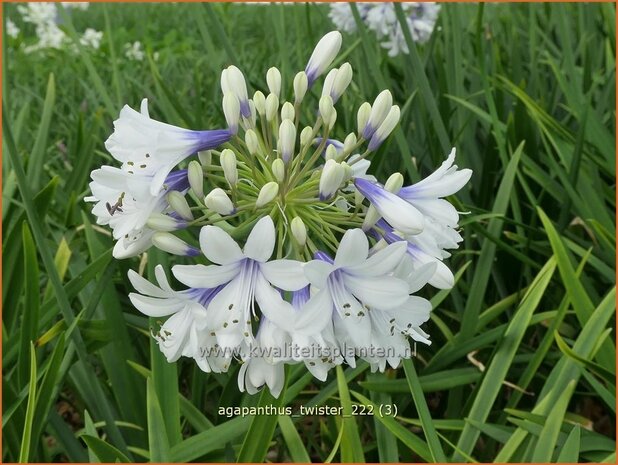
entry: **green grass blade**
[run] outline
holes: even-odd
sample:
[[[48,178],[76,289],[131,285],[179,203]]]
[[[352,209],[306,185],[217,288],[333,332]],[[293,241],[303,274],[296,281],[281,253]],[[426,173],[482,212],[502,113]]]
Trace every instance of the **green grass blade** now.
[[[360,403],[366,406],[371,406],[376,414],[375,417],[377,419],[396,437],[407,447],[424,461],[428,462],[432,462],[432,455],[425,441],[421,439],[406,428],[396,421],[395,417],[387,415],[378,414],[380,410],[379,406],[371,402],[370,400],[359,393],[351,391],[352,395],[358,399]]]
[[[551,461],[562,423],[568,407],[568,404],[575,388],[575,381],[571,381],[565,390],[561,392],[556,403],[553,407],[544,425],[533,453],[531,462],[547,462]]]
[[[114,463],[118,462],[123,463],[131,463],[130,459],[120,451],[113,446],[97,437],[96,437],[85,434],[81,436],[81,437],[92,452],[102,463]]]
[[[22,232],[24,263],[24,296],[22,318],[20,332],[19,354],[18,365],[18,386],[26,386],[29,376],[29,364],[28,355],[30,346],[36,338],[38,329],[40,297],[39,280],[39,267],[35,245],[28,225],[25,221],[22,226]]]
[[[170,447],[163,415],[151,378],[147,378],[147,397],[148,427],[148,431],[150,458],[152,462],[170,462]]]
[[[408,359],[403,361],[403,366],[410,392],[411,392],[419,417],[422,423],[423,430],[434,462],[446,462],[446,457],[443,450],[431,417],[415,367],[412,360]]]
[[[556,460],[557,463],[579,463],[580,443],[581,429],[578,425],[572,428],[572,429],[568,437],[563,446],[560,450],[558,456]]]
[[[277,423],[277,415],[259,415],[252,418],[251,425],[246,435],[236,461],[243,463],[254,462],[263,462],[270,447]],[[258,407],[272,406],[275,408],[282,406],[285,395],[285,387],[276,400],[271,394],[269,390],[264,388],[261,393],[259,398]]]
[[[295,427],[291,418],[286,415],[280,415],[278,418],[278,424],[291,457],[292,461],[298,463],[310,463],[311,460],[303,443],[303,441]]]
[[[46,94],[43,108],[41,116],[41,120],[37,134],[28,162],[28,166],[27,173],[29,181],[36,192],[38,190],[45,161],[45,152],[47,147],[51,121],[54,108],[56,95],[55,86],[55,79],[53,74],[50,74],[48,81]]]
[[[477,392],[467,418],[480,422],[486,421],[494,402],[502,387],[518,347],[521,342],[530,319],[537,307],[550,281],[556,267],[556,261],[552,257],[538,274],[523,299],[512,319],[485,373],[480,387]],[[472,453],[479,435],[478,431],[471,424],[467,423],[458,440],[457,447],[467,454]],[[456,452],[453,457],[454,461],[462,460],[461,454]]]
[[[478,323],[478,316],[483,305],[483,301],[489,280],[496,251],[496,244],[486,238],[482,246],[480,256],[476,264],[476,270],[471,285],[471,290],[465,305],[464,314],[459,335],[460,340],[472,337]],[[508,207],[519,163],[523,149],[523,142],[513,154],[506,168],[495,198],[492,213],[504,216]],[[489,221],[487,229],[490,236],[499,237],[502,229],[503,220],[499,218],[494,218]]]
[[[31,443],[39,438],[33,438],[32,433],[33,422],[36,406],[37,382],[37,366],[36,353],[33,345],[31,343],[30,348],[30,380],[28,392],[28,400],[24,426],[22,436],[21,447],[19,455],[19,463],[25,463],[29,462]]]
[[[343,370],[339,364],[336,368],[337,376],[337,381],[341,405],[343,409],[343,416],[340,427],[343,431],[340,447],[341,455],[341,462],[365,463],[362,445],[359,434],[355,416],[353,415],[352,404],[348,387]]]

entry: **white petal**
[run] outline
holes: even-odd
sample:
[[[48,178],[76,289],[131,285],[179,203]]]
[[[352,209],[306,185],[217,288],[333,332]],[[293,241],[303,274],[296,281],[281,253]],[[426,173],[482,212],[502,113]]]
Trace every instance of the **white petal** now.
[[[326,288],[326,282],[329,276],[335,269],[334,265],[321,260],[313,260],[307,263],[303,266],[303,270],[305,275],[310,283],[320,289]]]
[[[150,118],[149,114],[148,105],[148,100],[147,98],[143,98],[140,105],[140,113],[144,116],[148,118]]]
[[[377,276],[384,275],[393,270],[399,264],[406,253],[407,246],[405,241],[393,243],[373,254],[362,264],[352,267],[346,268],[346,273],[358,276]]]
[[[337,315],[334,320],[335,326],[335,330],[339,333],[344,332],[344,333],[352,344],[357,347],[367,348],[371,339],[371,322],[369,317],[356,318]],[[342,354],[346,357],[346,361],[351,367],[354,362],[354,357],[347,357],[347,350]]]
[[[437,267],[437,263],[431,263],[431,262],[420,266],[414,271],[408,275],[406,279],[409,287],[407,291],[411,294],[416,292],[429,282],[430,279],[435,275]]]
[[[398,278],[383,276],[379,277],[363,278],[355,276],[346,275],[344,279],[346,287],[360,300],[365,304],[373,308],[386,309],[397,307],[407,300],[408,296],[408,286],[406,282]]]
[[[333,304],[330,292],[326,289],[322,289],[307,301],[303,307],[296,313],[295,331],[303,335],[311,335],[320,333],[328,324],[331,320],[332,316]]]
[[[170,287],[167,277],[163,268],[160,264],[155,267],[155,276],[162,290],[172,293],[176,292]]]
[[[219,344],[223,346],[219,338],[221,330],[225,335],[231,332],[243,334],[244,329],[245,319],[245,315],[249,313],[247,308],[241,308],[240,300],[241,296],[241,284],[245,284],[241,278],[237,277],[226,285],[212,300],[208,306],[208,310],[206,316],[208,329],[217,332],[217,337]],[[232,326],[228,323],[234,320],[240,321]],[[227,331],[223,331],[223,326],[228,321]]]
[[[243,255],[239,246],[229,234],[219,227],[210,225],[202,228],[200,232],[200,247],[205,256],[213,263],[224,265],[236,262],[242,259]]]
[[[272,219],[267,215],[258,221],[253,228],[247,239],[243,250],[245,255],[246,256],[260,262],[264,262],[269,259],[273,252],[275,243],[275,228]]]
[[[142,313],[151,317],[160,317],[169,315],[177,312],[181,310],[185,307],[185,302],[179,299],[165,299],[147,296],[135,293],[130,293],[129,298],[134,307],[135,307]]]
[[[459,214],[453,205],[444,199],[416,199],[410,201],[422,214],[431,218],[441,225],[445,225],[453,227],[457,227],[459,218]]]
[[[115,259],[123,259],[136,256],[144,252],[152,246],[152,236],[155,232],[152,230],[144,231],[140,238],[134,241],[128,241],[123,238],[119,239],[114,246],[112,254]]]
[[[278,398],[282,391],[284,384],[285,378],[284,363],[279,363],[274,365],[273,365],[266,380],[268,386],[271,394],[273,397]]]
[[[438,261],[436,270],[433,276],[429,281],[429,284],[439,289],[451,289],[454,285],[454,276],[450,269],[443,263]]]
[[[162,298],[168,297],[168,293],[156,286],[133,270],[129,270],[128,275],[130,281],[133,286],[139,293],[150,296]]]
[[[172,267],[172,272],[176,278],[182,283],[193,288],[212,288],[226,283],[232,280],[238,274],[240,265],[237,263],[231,263],[226,265],[210,265],[206,266],[201,264],[195,265],[176,265]]]
[[[362,230],[358,228],[346,231],[339,245],[334,262],[336,267],[350,267],[359,265],[365,261],[367,257],[369,249],[368,241],[366,235]]]
[[[303,263],[295,260],[291,260],[281,259],[263,263],[260,268],[264,276],[270,283],[276,287],[286,291],[296,291],[306,287],[309,283],[304,273],[303,267]]]
[[[292,331],[294,328],[296,312],[290,304],[282,299],[281,295],[275,289],[271,287],[261,273],[257,273],[255,287],[255,298],[264,316],[281,328],[287,331]]]

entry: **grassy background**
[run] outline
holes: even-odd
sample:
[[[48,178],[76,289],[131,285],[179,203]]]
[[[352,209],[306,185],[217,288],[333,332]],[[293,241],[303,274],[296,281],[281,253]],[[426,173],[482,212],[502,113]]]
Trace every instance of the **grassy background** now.
[[[433,171],[454,144],[458,149],[458,165],[475,170],[469,187],[458,195],[460,209],[472,212],[463,218],[465,242],[448,262],[459,278],[451,292],[423,290],[435,307],[427,327],[434,344],[418,348],[418,357],[397,370],[371,375],[366,364],[334,370],[325,384],[314,381],[302,366],[290,367],[288,389],[276,402],[266,393],[254,396],[237,392],[237,367],[228,374],[204,374],[192,362],[166,363],[148,332],[149,322],[129,304],[127,270],[138,268],[138,260],[112,261],[110,235],[95,226],[84,199],[90,170],[111,160],[102,147],[121,106],[149,97],[152,117],[195,129],[221,127],[219,72],[225,64],[237,63],[245,73],[252,89],[265,87],[265,72],[272,64],[280,67],[288,96],[294,72],[303,68],[314,44],[330,27],[326,5],[254,6],[223,4],[95,4],[62,19],[69,35],[91,26],[105,32],[101,51],[55,51],[25,56],[14,39],[3,40],[3,444],[2,461],[429,461],[615,461],[615,29],[614,4],[444,5],[433,40],[408,55],[389,59],[368,30],[345,36],[340,61],[350,61],[355,71],[354,84],[340,102],[342,127],[355,128],[356,107],[388,87],[403,109],[401,126],[374,158],[373,170],[380,180],[399,169],[410,182]],[[397,416],[226,417],[218,415],[219,407],[270,405],[340,405],[349,413],[357,404],[396,405]],[[123,44],[137,40],[143,43],[150,57],[141,63],[124,59]],[[165,257],[149,251],[146,273]],[[4,13],[18,22],[14,5],[4,5]]]

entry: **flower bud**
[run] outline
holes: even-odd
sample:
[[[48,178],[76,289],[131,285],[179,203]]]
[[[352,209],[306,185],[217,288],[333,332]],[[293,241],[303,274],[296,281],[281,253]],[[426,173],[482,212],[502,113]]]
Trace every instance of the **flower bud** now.
[[[189,164],[187,173],[189,185],[197,197],[201,198],[204,196],[203,185],[203,169],[199,162],[193,159]]]
[[[307,232],[306,227],[304,223],[300,217],[294,217],[291,222],[290,227],[292,235],[298,244],[302,247],[305,245],[307,238]]]
[[[290,119],[288,120],[294,121],[295,116],[295,112],[294,107],[290,102],[285,102],[282,107],[281,112],[281,120]]]
[[[368,140],[370,139],[387,116],[392,106],[392,96],[389,90],[383,90],[376,98],[372,107],[370,115],[368,120],[362,131],[363,137]]]
[[[204,200],[204,204],[211,210],[221,215],[228,215],[232,214],[235,210],[232,202],[226,193],[220,188],[215,188],[207,195]]]
[[[272,168],[273,174],[277,181],[282,182],[285,178],[285,165],[282,159],[276,158],[272,163]]]
[[[399,192],[399,190],[403,187],[404,179],[402,174],[398,172],[395,172],[388,178],[384,186],[385,190],[395,194]]]
[[[334,110],[332,98],[328,95],[320,97],[319,104],[319,113],[323,120],[327,126],[330,121],[331,115]]]
[[[357,115],[357,131],[360,137],[362,134],[365,127],[366,126],[370,116],[372,108],[368,102],[364,102],[359,108]]]
[[[174,231],[186,227],[187,223],[183,221],[178,220],[168,215],[163,214],[159,213],[154,213],[147,219],[146,225],[150,228],[156,231],[160,231],[167,232]]]
[[[155,232],[152,237],[152,244],[159,249],[172,254],[188,256],[195,256],[199,255],[200,251],[194,247],[191,246],[184,241],[167,232]]]
[[[357,139],[355,133],[351,133],[345,138],[343,146],[343,153],[344,157],[350,154],[354,148],[357,142]]]
[[[236,156],[232,150],[228,149],[224,149],[221,153],[220,158],[220,164],[223,170],[225,178],[230,186],[233,187],[237,184],[238,180],[238,176],[237,163]]]
[[[304,72],[300,72],[296,74],[293,83],[295,99],[295,104],[301,103],[306,93],[308,88],[308,83],[307,76]]]
[[[257,117],[255,105],[253,101],[249,99],[250,116],[247,118],[243,117],[243,127],[246,131],[246,129],[254,128],[256,124],[256,119]]]
[[[330,91],[330,95],[335,103],[343,94],[351,82],[353,73],[350,63],[344,63],[337,71],[336,75],[332,84],[332,87]]]
[[[260,208],[269,203],[276,197],[279,191],[279,184],[273,181],[267,183],[261,188],[257,199],[255,204],[256,208]]]
[[[190,221],[194,219],[193,215],[184,195],[177,191],[172,190],[168,193],[166,197],[169,204],[172,209],[181,217],[186,220]]]
[[[400,110],[398,106],[394,105],[390,110],[388,114],[371,138],[370,142],[367,149],[368,151],[372,151],[376,150],[391,133],[399,121],[400,115]]]
[[[300,137],[300,145],[303,147],[311,143],[312,141],[313,130],[310,126],[306,126],[301,132]]]
[[[345,170],[343,166],[332,159],[331,160],[327,160],[322,171],[319,184],[319,194],[320,200],[325,200],[331,198],[338,189],[343,181],[345,174]]]
[[[329,130],[332,130],[336,122],[337,118],[337,111],[333,108],[330,114],[330,118],[328,121],[328,126]]]
[[[223,99],[223,110],[225,118],[229,128],[232,132],[232,133],[236,134],[238,130],[238,126],[240,118],[240,104],[238,98],[234,94],[230,93],[225,93]]]
[[[279,98],[281,89],[281,74],[279,70],[275,67],[271,67],[267,72],[266,77],[267,84],[270,92],[275,95]]]
[[[332,98],[332,92],[333,84],[335,80],[338,70],[339,69],[332,69],[325,77],[321,95],[322,97],[326,95],[330,95],[333,100],[334,102],[335,100],[333,96]]]
[[[255,155],[258,151],[259,147],[259,143],[257,135],[253,129],[248,129],[245,134],[245,141],[248,150],[251,155]]]
[[[278,141],[280,146],[279,148],[281,156],[284,162],[288,163],[294,153],[295,148],[296,136],[296,129],[293,122],[288,119],[282,120],[279,130],[279,137]]]
[[[211,150],[204,150],[206,151],[202,151],[198,152],[198,158],[201,164],[204,168],[212,164],[212,154]]]
[[[310,87],[321,74],[328,68],[335,58],[340,49],[342,41],[342,35],[337,31],[332,31],[322,37],[316,46],[309,60],[305,70],[308,80],[308,86]]]
[[[351,179],[354,173],[352,167],[344,161],[345,162],[341,162],[341,166],[342,166],[344,170],[344,174],[343,181],[345,182]]]
[[[245,79],[243,74],[237,67],[232,65],[223,70],[221,77],[221,87],[224,94],[231,93],[237,97],[239,101],[241,114],[246,118],[250,118],[250,112],[247,89]]]
[[[326,149],[325,154],[325,160],[336,160],[337,158],[338,152],[336,148],[333,144],[329,144]]]
[[[253,97],[253,101],[257,112],[260,116],[264,116],[265,114],[265,102],[266,98],[262,92],[258,90],[259,91],[256,91]]]
[[[279,100],[276,95],[271,93],[266,99],[265,112],[267,121],[273,121],[277,112],[279,105]]]

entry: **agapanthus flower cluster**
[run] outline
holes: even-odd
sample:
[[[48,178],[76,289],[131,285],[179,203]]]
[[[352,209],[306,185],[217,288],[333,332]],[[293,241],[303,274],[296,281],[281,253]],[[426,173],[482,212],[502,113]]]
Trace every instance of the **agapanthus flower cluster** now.
[[[23,21],[34,25],[37,38],[37,43],[24,46],[24,52],[29,53],[47,49],[68,49],[72,51],[76,50],[71,40],[61,28],[59,19],[60,15],[56,4],[49,2],[31,3],[33,2],[17,6],[17,10],[20,14]],[[103,33],[95,30],[91,28],[87,28],[80,38],[80,42],[83,46],[98,49],[101,42]],[[60,2],[63,8],[68,9],[86,10],[89,6],[89,2]],[[19,28],[14,27],[15,37],[19,32]]]
[[[430,336],[421,327],[430,317],[431,305],[426,299],[413,295],[427,284],[443,289],[454,285],[453,275],[443,261],[460,242],[457,211],[445,198],[463,188],[472,172],[454,165],[455,149],[432,175],[407,187],[401,174],[396,172],[382,183],[368,173],[370,159],[397,125],[401,112],[387,89],[358,108],[355,128],[343,128],[338,101],[352,82],[353,72],[349,62],[329,70],[341,47],[342,35],[334,30],[320,39],[304,70],[297,73],[286,90],[280,71],[275,66],[266,71],[264,89],[251,92],[240,69],[231,65],[221,72],[222,107],[227,127],[195,131],[181,128],[151,119],[145,99],[139,112],[125,105],[105,146],[120,166],[105,166],[93,171],[90,185],[97,223],[109,226],[116,241],[113,252],[116,259],[135,256],[153,247],[182,257],[170,272],[181,285],[172,285],[162,265],[155,268],[156,285],[132,270],[128,276],[136,292],[128,295],[135,308],[159,322],[151,330],[168,362],[191,357],[204,372],[227,372],[237,359],[241,364],[238,380],[240,389],[253,393],[266,383],[276,397],[284,387],[284,365],[303,363],[318,380],[325,380],[331,367],[344,363],[354,366],[359,358],[368,362],[374,371],[398,366],[401,359],[412,356],[410,340],[430,344]]]
[[[361,18],[367,27],[375,33],[382,46],[388,50],[389,57],[409,53],[401,25],[397,18],[393,3],[379,3],[356,3]],[[440,4],[427,2],[402,2],[401,5],[406,17],[406,21],[413,41],[423,43],[428,41],[434,29],[440,9]],[[335,26],[341,31],[351,33],[356,32],[357,26],[349,3],[331,3],[329,17]]]

